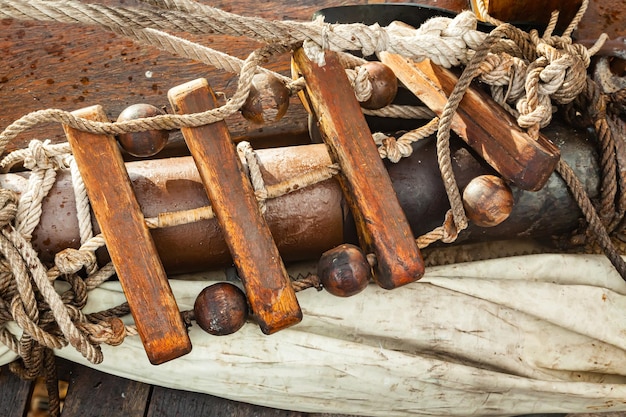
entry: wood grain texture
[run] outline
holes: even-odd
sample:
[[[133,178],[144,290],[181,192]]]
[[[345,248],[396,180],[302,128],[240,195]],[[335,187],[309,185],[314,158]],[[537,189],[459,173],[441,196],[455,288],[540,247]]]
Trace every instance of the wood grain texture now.
[[[270,334],[302,321],[302,314],[288,275],[267,223],[260,211],[252,186],[244,171],[240,160],[225,123],[222,121],[195,128],[183,128],[182,132],[199,172],[230,251],[245,288],[248,301],[255,317],[264,333]],[[168,93],[171,104],[178,114],[184,114],[200,112],[216,107],[216,98],[205,79],[198,79],[173,88]]]
[[[73,366],[69,382],[69,386],[62,412],[60,417],[144,417],[150,396],[151,387],[149,385],[107,374],[82,366]]]
[[[156,365],[186,354],[191,350],[191,343],[153,241],[145,224],[144,218],[134,193],[116,141],[112,136],[100,135],[83,132],[64,126],[78,167],[85,184],[95,216],[107,243],[107,248],[115,267],[150,362]],[[73,112],[74,115],[98,121],[107,119],[101,106],[93,106]]]
[[[390,289],[415,281],[423,275],[424,267],[422,258],[405,215],[400,206],[391,182],[350,84],[335,53],[326,52],[326,64],[321,67],[310,61],[302,49],[297,49],[293,56],[296,71],[302,74],[307,82],[306,93],[318,121],[319,129],[332,157],[343,168],[338,178],[356,222],[360,240],[365,250],[377,254],[374,278],[381,287]]]
[[[0,416],[7,417],[20,417],[24,416],[29,402],[32,383],[32,381],[25,381],[20,379],[15,375],[11,373],[7,366],[3,366],[0,370]]]
[[[293,411],[288,411],[247,404],[203,394],[175,390],[159,387],[154,387],[151,397],[150,404],[147,410],[146,417],[172,417],[176,416],[195,417],[246,417],[250,416],[261,417],[304,417],[305,414]]]
[[[46,108],[59,108],[69,110],[93,104],[104,104],[113,120],[126,107],[134,103],[145,102],[160,107],[167,103],[163,93],[170,87],[198,77],[206,77],[211,85],[231,96],[236,85],[232,74],[149,47],[138,45],[127,39],[97,27],[32,21],[2,20],[0,24],[0,56],[3,64],[0,68],[0,128],[4,128],[24,114]],[[237,114],[227,119],[234,140],[245,137],[257,146],[273,145],[277,143],[301,142],[307,139],[306,113],[295,97],[286,115],[280,122],[260,127],[252,125]],[[207,2],[212,6],[243,15],[282,20],[288,19],[309,20],[314,12],[322,8],[347,5],[345,0],[273,0],[255,3],[252,9],[249,0],[223,0]],[[592,0],[578,31],[579,38],[596,38],[603,32],[607,32],[612,38],[625,35],[626,3],[613,0]],[[214,35],[190,37],[191,39],[238,57],[244,58],[260,44],[248,39]],[[22,134],[8,145],[7,151],[24,148],[33,137],[50,139],[54,142],[65,142],[63,131],[57,124],[44,124]],[[469,8],[469,0],[414,0],[410,2],[451,9],[457,11]],[[184,142],[179,135],[173,135],[167,148],[159,156],[179,154],[185,150]],[[289,57],[285,55],[265,65],[288,76],[289,70]],[[138,0],[99,0],[100,3],[133,7],[140,5]],[[381,3],[381,0],[352,0],[349,4],[360,5]],[[384,3],[402,3],[404,0],[385,0]]]
[[[452,129],[475,150],[478,154],[507,180],[526,190],[540,190],[553,172],[559,159],[559,149],[540,133],[538,140],[533,139],[517,125],[516,121],[487,94],[475,88],[468,88],[453,118]],[[452,72],[427,60],[417,63],[395,54],[385,52],[380,54],[381,61],[392,68],[401,82],[433,111],[440,116],[458,79]]]
[[[0,128],[4,128],[24,114],[46,108],[74,109],[80,106],[103,104],[113,121],[122,110],[132,104],[143,102],[160,107],[168,104],[164,93],[171,87],[199,77],[206,77],[211,85],[228,96],[233,94],[236,86],[235,75],[197,62],[175,56],[148,46],[139,45],[128,39],[94,26],[65,24],[49,22],[2,20],[0,24],[0,54],[3,64],[0,68],[0,103],[4,111],[0,114]],[[234,140],[245,138],[257,147],[303,143],[308,137],[305,111],[294,96],[287,113],[281,121],[260,127],[248,122],[239,113],[229,117],[228,122]],[[228,12],[279,20],[310,20],[314,12],[322,8],[345,5],[345,0],[274,0],[255,3],[253,8],[249,0],[222,0],[205,2]],[[243,59],[261,44],[246,38],[216,35],[188,36],[192,40]],[[33,137],[50,139],[54,142],[65,142],[62,127],[55,124],[44,124],[19,136],[8,145],[7,151],[24,148]],[[288,76],[290,55],[284,54],[263,65]],[[181,135],[173,135],[167,148],[159,156],[178,155],[186,149]],[[419,2],[438,6],[459,9],[461,4],[467,5],[467,0],[425,0]],[[137,0],[100,0],[99,3],[116,6],[135,7],[142,3]],[[371,0],[353,0],[351,4],[379,3]],[[386,0],[390,3],[399,3],[403,0]]]

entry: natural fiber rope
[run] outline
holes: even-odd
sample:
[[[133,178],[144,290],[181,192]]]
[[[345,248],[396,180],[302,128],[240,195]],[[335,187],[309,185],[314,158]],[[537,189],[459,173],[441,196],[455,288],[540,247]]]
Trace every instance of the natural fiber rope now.
[[[267,210],[266,202],[268,197],[268,193],[266,188],[257,154],[253,149],[249,142],[243,141],[237,145],[237,149],[246,161],[249,175],[261,213],[265,214]]]
[[[274,54],[285,52],[290,47],[278,45],[270,45],[253,51],[246,60],[239,78],[237,91],[224,106],[196,114],[176,115],[165,115],[117,123],[97,122],[77,117],[68,112],[57,109],[43,110],[31,113],[19,119],[6,128],[0,135],[0,153],[4,150],[8,142],[20,133],[40,123],[51,122],[61,123],[82,131],[87,131],[98,134],[117,135],[121,133],[134,132],[149,130],[171,130],[183,127],[196,127],[220,121],[238,111],[244,103],[249,92],[253,75],[258,64]]]
[[[339,165],[333,164],[327,167],[323,167],[300,174],[276,184],[264,184],[265,192],[264,197],[267,199],[274,199],[305,188],[329,179],[338,174],[340,170]],[[213,219],[215,215],[211,206],[205,206],[197,208],[172,212],[164,212],[155,217],[145,218],[146,226],[151,229],[171,227],[200,221]]]
[[[75,198],[79,228],[80,241],[82,245],[93,237],[93,232],[92,223],[89,200],[87,193],[86,187],[78,169],[75,159],[72,156],[68,158],[69,160],[69,164]],[[87,271],[91,273],[95,271]]]
[[[452,168],[449,145],[450,131],[453,117],[459,104],[473,79],[480,73],[480,66],[492,46],[503,37],[516,33],[517,29],[507,23],[499,26],[488,35],[463,72],[450,95],[440,117],[437,135],[437,156],[441,174],[450,203],[457,232],[462,231],[467,227],[468,223],[461,197]]]
[[[55,121],[83,130],[106,134],[204,125],[222,119],[238,110],[247,96],[252,76],[258,71],[270,72],[258,66],[263,59],[289,50],[302,41],[314,41],[319,46],[334,50],[357,49],[368,55],[376,51],[388,50],[419,59],[427,57],[444,66],[469,62],[438,121],[437,155],[452,208],[443,225],[418,239],[418,246],[424,247],[437,240],[452,242],[467,223],[451,168],[449,150],[450,119],[470,82],[479,75],[485,80],[491,79],[501,103],[535,131],[550,119],[545,115],[553,97],[559,105],[573,100],[581,87],[579,75],[589,64],[589,57],[599,48],[598,44],[588,51],[568,44],[567,39],[586,8],[587,0],[562,38],[551,36],[558,17],[555,13],[543,38],[518,31],[503,24],[486,37],[475,30],[475,19],[463,13],[455,19],[436,18],[426,23],[409,38],[376,26],[289,22],[269,22],[256,18],[243,18],[187,0],[162,0],[146,1],[167,10],[117,8],[73,2],[41,1],[24,2],[0,0],[0,17],[7,17],[98,24],[139,42],[240,74],[237,91],[224,107],[196,115],[166,116],[117,124],[88,122],[56,109],[33,113],[16,122],[0,135],[0,151],[17,134],[37,123]],[[129,313],[127,304],[89,316],[81,313],[89,291],[115,274],[111,263],[95,272],[95,250],[105,243],[100,235],[92,238],[88,216],[81,221],[81,249],[69,249],[58,254],[55,267],[45,270],[28,244],[9,224],[13,216],[1,210],[0,217],[8,219],[0,237],[0,247],[17,279],[0,270],[0,294],[14,294],[9,307],[0,296],[0,340],[22,356],[23,375],[34,377],[46,367],[48,377],[52,376],[50,350],[42,347],[71,343],[92,362],[101,361],[100,343],[118,344],[127,335],[136,333],[134,326],[124,326],[118,317]],[[248,36],[271,44],[254,52],[244,61],[160,31],[180,29],[193,33],[216,32]],[[46,184],[37,195],[29,196],[18,207],[30,216],[19,224],[27,237],[38,222],[37,203],[46,193],[55,168],[64,167],[64,160],[50,159],[51,146],[34,142],[32,147],[22,160],[37,154],[36,163],[27,162],[30,168],[41,167],[31,175],[34,184]],[[332,177],[339,169],[335,166],[304,174],[287,182],[269,186],[264,183],[255,152],[250,148],[245,151],[247,164],[258,199],[262,202]],[[570,186],[601,246],[623,277],[626,270],[584,191],[567,165],[561,161],[558,170]],[[437,123],[435,119],[424,127],[398,138],[380,138],[381,155],[395,161],[412,153],[411,143],[432,133]],[[386,110],[364,112],[379,115],[397,114],[409,118],[433,118],[431,111],[394,105]],[[213,215],[209,206],[190,213],[176,213],[168,219],[189,221]],[[354,78],[356,94],[362,99],[367,96],[367,75],[359,69]],[[26,332],[18,342],[4,327],[3,323],[14,317]],[[293,283],[297,291],[312,287],[321,288],[317,276],[298,277]],[[32,287],[27,286],[31,278],[51,309],[39,314]],[[52,287],[51,282],[63,275],[72,288],[59,296]],[[294,92],[303,87],[300,82],[277,75]],[[356,68],[363,61],[343,55],[346,68]],[[6,171],[21,159],[12,155],[0,163]],[[172,223],[158,219],[145,219],[153,227],[166,227]],[[625,205],[622,179],[618,218],[622,219]],[[44,329],[52,323],[58,323],[63,335],[49,333]],[[88,212],[83,193],[79,191],[76,203]],[[83,281],[76,273],[85,266],[90,276]],[[621,145],[614,141],[605,148],[617,150]],[[614,169],[608,169],[605,176],[614,177]],[[191,317],[193,313],[183,312],[183,317]],[[606,121],[609,130],[617,130]],[[517,110],[506,103],[516,103]],[[500,42],[505,35],[509,40]]]
[[[571,192],[578,204],[589,226],[593,233],[594,238],[608,258],[622,277],[626,277],[626,263],[619,254],[612,242],[607,231],[595,210],[591,201],[587,195],[584,188],[569,165],[561,159],[557,165],[557,171],[566,183]]]

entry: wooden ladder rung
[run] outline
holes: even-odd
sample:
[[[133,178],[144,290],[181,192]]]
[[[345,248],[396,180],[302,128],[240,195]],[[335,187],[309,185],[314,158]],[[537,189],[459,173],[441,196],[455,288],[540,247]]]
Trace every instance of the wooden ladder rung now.
[[[181,356],[191,351],[191,343],[155,246],[136,198],[117,143],[113,136],[96,134],[80,131],[65,125],[64,129],[86,188],[96,218],[107,244],[107,248],[128,302],[139,334],[151,363],[159,364]],[[93,106],[72,112],[76,116],[97,121],[108,121],[102,106]]]
[[[293,55],[293,68],[306,79],[306,99],[317,118],[321,134],[333,159],[341,166],[340,183],[356,222],[360,240],[364,250],[375,254],[377,261],[374,270],[374,278],[381,287],[390,289],[413,282],[424,274],[424,264],[409,224],[397,198],[387,171],[384,166],[353,90],[335,52],[326,51],[325,66],[320,66],[312,62],[301,47]]]
[[[228,246],[243,283],[252,312],[264,333],[270,334],[302,321],[302,314],[295,293],[268,225],[259,208],[252,186],[243,169],[225,122],[220,121],[209,125],[181,129],[188,147],[194,159],[219,224],[224,234]],[[217,102],[213,92],[205,79],[198,79],[173,88],[168,93],[169,100],[176,113],[181,114],[199,113],[216,107]]]

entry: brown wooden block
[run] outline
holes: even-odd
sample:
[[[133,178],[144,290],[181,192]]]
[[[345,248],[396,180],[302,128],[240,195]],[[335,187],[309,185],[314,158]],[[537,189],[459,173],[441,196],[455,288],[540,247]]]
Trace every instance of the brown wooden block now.
[[[226,124],[223,121],[195,128],[182,128],[182,133],[193,157],[234,261],[244,285],[249,303],[253,313],[264,333],[270,334],[301,321],[302,314],[288,275],[266,221],[260,211],[251,183],[244,172],[234,144],[231,140]],[[213,92],[205,79],[198,79],[173,88],[167,94],[176,113],[183,114],[202,112],[216,107],[217,102]]]
[[[477,89],[469,88],[460,103],[452,122],[452,129],[464,140],[487,162],[507,180],[523,189],[535,191],[541,189],[553,172],[560,157],[559,149],[542,135],[536,141],[519,127],[513,117],[504,110],[487,94]],[[435,113],[441,115],[449,96],[458,80],[452,72],[434,64],[429,59],[416,63],[399,55],[383,52],[380,56],[381,61],[392,68],[399,80]]]
[[[65,132],[87,190],[94,213],[107,243],[107,248],[113,262],[150,362],[154,364],[159,364],[186,354],[191,350],[191,343],[157,252],[132,188],[120,151],[114,137],[83,132],[64,125]],[[77,116],[98,121],[109,121],[101,106],[93,106],[72,112]]]
[[[294,69],[304,76],[307,85],[306,89],[309,105],[316,115],[321,133],[332,157],[342,168],[339,178],[344,192],[356,221],[360,240],[366,251],[375,252],[377,260],[374,278],[381,287],[391,289],[415,281],[423,275],[424,269],[423,261],[404,213],[401,208],[360,107],[343,69],[334,53],[326,51],[326,63],[321,67],[310,61],[302,49],[297,49],[293,55]]]

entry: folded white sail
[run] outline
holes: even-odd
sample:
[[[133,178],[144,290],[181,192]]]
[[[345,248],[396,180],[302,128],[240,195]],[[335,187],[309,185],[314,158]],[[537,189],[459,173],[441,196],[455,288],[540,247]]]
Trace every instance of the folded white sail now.
[[[95,368],[127,378],[174,388],[202,392],[251,403],[294,410],[382,416],[451,415],[510,415],[531,413],[609,411],[626,410],[626,284],[603,257],[578,255],[532,255],[430,268],[422,281],[389,292],[372,285],[359,295],[344,299],[310,289],[297,294],[305,317],[301,324],[266,337],[253,322],[232,336],[212,337],[195,326],[191,327],[192,353],[157,367],[149,364],[138,336],[128,338],[120,347],[103,346],[105,361]],[[209,283],[188,278],[224,279],[219,272],[170,281],[181,309],[191,309],[197,293]],[[117,283],[108,283],[90,293],[87,309],[91,312],[118,304],[125,299]],[[58,351],[58,355],[84,364],[81,355],[69,348]],[[13,355],[0,345],[0,364],[13,360]]]

